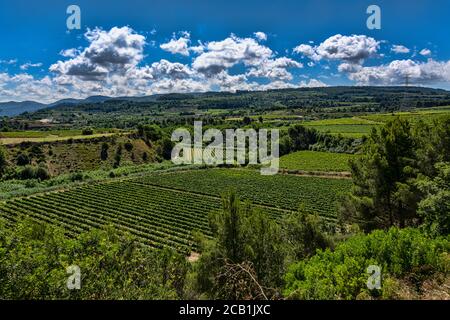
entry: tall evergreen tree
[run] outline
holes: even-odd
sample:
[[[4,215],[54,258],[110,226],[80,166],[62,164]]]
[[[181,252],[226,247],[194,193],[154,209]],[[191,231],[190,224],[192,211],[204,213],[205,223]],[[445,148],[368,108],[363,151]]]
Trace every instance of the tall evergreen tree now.
[[[353,180],[353,187],[350,194],[342,204],[340,212],[342,220],[358,222],[366,232],[378,228],[387,228],[393,226],[403,227],[415,223],[417,218],[416,210],[419,197],[411,182],[417,174],[415,167],[415,143],[411,135],[411,129],[408,121],[397,118],[378,130],[374,128],[363,148],[363,156],[356,160],[350,162]]]
[[[213,240],[202,240],[202,252],[197,269],[197,281],[198,291],[205,294],[210,298],[231,299],[267,299],[277,294],[277,288],[280,288],[283,280],[285,252],[280,229],[276,222],[265,214],[240,203],[235,193],[232,192],[224,197],[222,212],[211,215],[211,227],[213,234]]]

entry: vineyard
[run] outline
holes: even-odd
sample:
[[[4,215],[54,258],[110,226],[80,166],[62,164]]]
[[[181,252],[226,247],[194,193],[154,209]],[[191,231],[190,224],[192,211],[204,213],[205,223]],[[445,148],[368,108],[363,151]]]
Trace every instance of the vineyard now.
[[[62,227],[70,237],[93,228],[102,228],[107,225],[111,225],[120,233],[127,233],[135,237],[140,243],[158,248],[166,246],[176,249],[181,252],[189,252],[196,249],[193,237],[193,231],[197,230],[208,236],[210,232],[208,222],[208,213],[221,209],[221,199],[217,197],[211,197],[150,186],[123,181],[119,181],[111,183],[102,183],[75,188],[64,192],[54,192],[46,194],[11,200],[0,206],[0,215],[10,224],[22,216],[28,216],[34,220],[47,222]],[[280,217],[286,211],[270,208],[260,208],[273,217]]]
[[[355,155],[349,154],[324,152],[308,151],[299,151],[280,157],[280,167],[284,169],[291,170],[318,171],[326,171],[339,172],[350,171],[348,160],[355,158]]]
[[[225,169],[208,169],[210,170],[188,171],[155,175],[151,175],[135,180],[145,185],[150,185],[214,196],[218,196],[224,192],[231,189],[236,190],[240,197],[256,204],[288,210],[297,210],[302,203],[308,210],[329,218],[335,218],[336,208],[336,202],[340,194],[349,190],[351,186],[351,180],[328,179],[315,177],[305,177],[290,175],[263,176],[257,171],[239,169],[235,170]]]
[[[102,228],[111,224],[119,233],[132,235],[142,244],[158,248],[167,246],[182,252],[189,252],[197,249],[194,240],[193,231],[199,231],[207,236],[211,235],[208,222],[208,214],[221,209],[221,195],[231,189],[235,189],[240,197],[253,203],[254,207],[267,213],[274,218],[280,218],[283,214],[297,209],[302,202],[307,209],[318,213],[330,222],[334,221],[336,208],[335,202],[339,193],[348,189],[350,182],[344,180],[302,177],[286,175],[262,176],[259,171],[224,169],[206,169],[154,174],[129,180],[97,183],[90,185],[85,185],[64,191],[54,192],[9,200],[0,206],[0,214],[10,225],[24,215],[34,220],[47,222],[62,227],[70,237],[93,228]]]

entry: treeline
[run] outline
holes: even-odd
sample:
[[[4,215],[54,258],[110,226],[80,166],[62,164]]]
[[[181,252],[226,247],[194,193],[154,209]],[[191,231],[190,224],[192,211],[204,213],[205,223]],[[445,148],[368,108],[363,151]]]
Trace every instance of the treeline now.
[[[283,130],[280,140],[280,155],[284,155],[292,152],[304,150],[325,151],[339,153],[357,153],[365,139],[359,139],[319,132],[313,128],[308,128],[301,125],[293,125],[288,128],[287,131]]]
[[[414,87],[325,87],[323,88],[310,88],[288,89],[261,91],[239,91],[235,93],[215,92],[192,94],[172,94],[153,97],[111,99],[100,102],[78,103],[80,104],[66,103],[39,110],[33,113],[25,113],[16,119],[37,120],[44,118],[52,118],[64,123],[71,123],[85,121],[83,125],[95,125],[93,115],[97,117],[101,114],[101,125],[108,127],[108,121],[122,121],[121,127],[124,127],[129,120],[136,121],[131,117],[142,116],[149,116],[156,117],[169,110],[176,110],[182,113],[191,113],[196,110],[214,109],[237,110],[268,111],[296,109],[303,109],[307,112],[330,108],[354,110],[361,112],[387,112],[418,107],[428,107],[450,105],[450,94],[444,90]],[[128,119],[118,119],[116,115],[128,116]],[[86,115],[86,119],[78,115],[80,114]]]

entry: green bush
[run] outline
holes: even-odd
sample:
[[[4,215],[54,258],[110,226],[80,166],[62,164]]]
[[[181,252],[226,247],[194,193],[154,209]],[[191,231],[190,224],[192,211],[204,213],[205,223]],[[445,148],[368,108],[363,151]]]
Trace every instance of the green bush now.
[[[101,150],[100,155],[101,160],[103,161],[107,160],[108,156],[108,151],[109,147],[108,143],[104,142],[103,142],[101,146]]]
[[[71,174],[70,179],[72,182],[78,181],[82,181],[84,179],[83,172],[73,172],[75,173]]]
[[[126,150],[126,151],[131,152],[133,149],[133,145],[131,141],[129,139],[124,145],[124,146]]]
[[[6,170],[7,167],[6,152],[4,148],[0,146],[0,178],[1,178],[3,174]]]
[[[23,166],[27,165],[31,163],[31,161],[28,155],[23,153],[19,153],[16,158],[16,164],[19,166]]]
[[[328,249],[324,251],[319,250],[316,255],[307,260],[299,262],[291,266],[285,278],[286,283],[284,293],[286,297],[293,299],[354,299],[361,295],[376,296],[383,294],[383,286],[380,292],[367,289],[367,282],[369,275],[366,269],[371,265],[378,265],[382,271],[382,279],[390,277],[399,278],[425,268],[434,272],[442,272],[447,274],[449,270],[449,264],[448,255],[450,247],[450,237],[432,239],[420,230],[408,228],[404,229],[392,228],[387,231],[378,230],[368,235],[357,235],[339,244],[333,252]]]
[[[53,227],[47,224],[40,224],[27,220],[19,221],[12,230],[3,227],[0,219],[0,299],[144,299],[174,299],[182,297],[184,289],[188,263],[184,257],[169,249],[157,250],[139,245],[131,236],[118,236],[112,227],[105,227],[105,230],[94,230],[82,234],[76,238],[69,238],[64,235],[64,230]],[[67,287],[68,277],[72,274],[66,272],[67,268],[72,265],[79,266],[81,274],[81,289],[70,291]]]
[[[92,128],[86,128],[82,130],[82,135],[93,135],[94,132]]]
[[[42,180],[40,181],[46,180],[50,178],[50,175],[47,169],[41,166],[36,167],[30,165],[26,165],[22,170],[18,172],[18,178],[22,180],[37,179]]]

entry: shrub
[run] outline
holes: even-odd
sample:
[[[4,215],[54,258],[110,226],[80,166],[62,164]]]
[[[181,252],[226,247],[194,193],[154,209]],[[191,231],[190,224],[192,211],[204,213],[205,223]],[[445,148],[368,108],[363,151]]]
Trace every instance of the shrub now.
[[[108,143],[104,142],[103,142],[101,146],[101,150],[100,155],[101,160],[103,161],[107,160],[108,156],[108,147],[109,149]]]
[[[94,132],[92,128],[86,128],[82,130],[82,135],[93,135]]]
[[[26,165],[18,174],[18,178],[23,180],[36,179],[42,180],[46,180],[50,178],[50,175],[47,169],[41,166],[37,167],[32,166],[30,165]]]
[[[50,175],[47,169],[43,167],[40,166],[35,169],[35,178],[41,180],[41,181],[46,180],[50,178]]]
[[[82,181],[83,179],[83,173],[81,172],[77,172],[73,173],[70,177],[70,180],[73,182],[78,181]]]
[[[116,168],[120,166],[120,164],[122,156],[122,146],[123,145],[119,144],[116,150],[116,153],[114,157],[114,162],[113,167]]]
[[[188,263],[182,255],[168,249],[158,250],[138,245],[134,238],[127,236],[118,236],[111,226],[102,231],[94,230],[84,233],[73,239],[64,236],[64,230],[41,223],[36,223],[27,219],[18,221],[12,230],[4,228],[0,223],[0,298],[5,299],[42,299],[46,300],[59,299],[98,299],[177,299],[183,296]],[[80,290],[68,290],[66,286],[68,275],[66,271],[69,265],[78,265],[82,273],[82,285]]]
[[[170,160],[171,158],[171,154],[174,144],[169,138],[165,137],[160,141],[162,142],[158,145],[157,150],[159,156],[166,160]]]
[[[23,180],[32,179],[34,179],[35,175],[35,172],[33,167],[29,165],[27,165],[21,170],[19,174],[19,178]]]
[[[127,141],[124,145],[125,149],[129,152],[131,152],[133,149],[133,145],[131,141]]]
[[[343,242],[337,246],[334,252],[330,250],[319,250],[317,254],[308,260],[299,262],[291,266],[285,278],[286,284],[284,293],[288,298],[309,299],[354,299],[361,295],[368,294],[376,297],[384,292],[369,291],[366,286],[369,275],[366,269],[371,265],[378,265],[382,271],[382,278],[394,277],[399,278],[425,267],[434,272],[448,272],[448,254],[450,247],[450,237],[444,238],[431,238],[418,229],[407,228],[402,230],[394,227],[386,231],[377,230],[368,235],[358,235]]]
[[[31,161],[28,155],[23,153],[19,153],[16,158],[16,164],[19,166],[23,166],[27,165],[31,163]]]
[[[6,152],[3,147],[0,146],[0,178],[6,170],[7,167]]]

